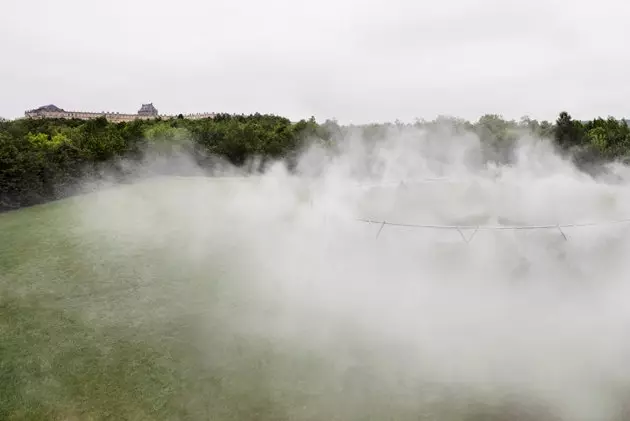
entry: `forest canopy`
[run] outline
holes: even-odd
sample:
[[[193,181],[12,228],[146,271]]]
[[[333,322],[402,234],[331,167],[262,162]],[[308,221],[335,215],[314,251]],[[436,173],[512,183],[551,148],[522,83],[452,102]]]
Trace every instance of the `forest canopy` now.
[[[36,119],[0,120],[0,210],[8,210],[50,201],[71,194],[74,187],[87,177],[98,178],[100,174],[124,176],[128,170],[120,161],[142,160],[148,150],[155,154],[168,155],[180,150],[190,155],[200,168],[209,168],[219,158],[237,167],[243,167],[255,157],[262,163],[273,161],[294,159],[308,142],[315,140],[332,147],[351,130],[360,131],[360,138],[368,142],[382,138],[388,129],[395,127],[415,127],[430,130],[447,127],[456,132],[468,132],[476,134],[489,153],[488,159],[509,163],[511,151],[517,139],[525,133],[535,137],[551,139],[561,152],[571,156],[578,166],[615,160],[625,161],[630,154],[630,131],[628,121],[611,117],[583,121],[575,120],[566,112],[561,112],[555,122],[538,121],[525,117],[518,121],[504,119],[499,115],[484,115],[476,122],[450,117],[440,117],[431,121],[419,120],[413,123],[393,123],[356,126],[342,126],[331,120],[318,124],[314,118],[293,122],[284,117],[260,114],[246,115],[217,114],[214,118],[191,120],[180,117],[171,119],[139,120],[130,122],[112,123],[101,117],[93,120],[51,119]]]

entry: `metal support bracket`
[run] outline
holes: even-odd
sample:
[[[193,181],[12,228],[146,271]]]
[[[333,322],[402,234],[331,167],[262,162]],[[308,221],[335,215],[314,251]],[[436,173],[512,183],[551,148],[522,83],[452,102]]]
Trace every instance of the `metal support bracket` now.
[[[566,242],[568,239],[567,237],[560,226],[561,225],[557,225],[557,228],[563,237]]]
[[[478,225],[474,230],[470,236],[466,237],[466,236],[460,227],[456,227],[456,229],[460,235],[463,241],[467,243],[468,245],[472,241],[479,229]]]
[[[381,232],[386,224],[386,222],[384,219],[377,233],[376,238],[377,239],[378,239],[381,233]]]

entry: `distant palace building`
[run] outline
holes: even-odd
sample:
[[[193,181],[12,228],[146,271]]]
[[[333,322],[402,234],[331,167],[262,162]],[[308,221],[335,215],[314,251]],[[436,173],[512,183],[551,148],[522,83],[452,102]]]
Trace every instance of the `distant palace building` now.
[[[104,117],[111,122],[127,122],[137,120],[146,120],[160,118],[168,119],[179,117],[175,115],[160,115],[152,103],[147,104],[143,104],[137,114],[123,114],[115,112],[96,112],[74,111],[66,111],[52,104],[44,106],[31,110],[25,111],[25,117],[34,119],[41,118],[78,119],[86,120],[93,119],[100,117]],[[195,114],[186,114],[182,116],[187,119],[197,119],[212,118],[216,115],[213,113],[199,113]]]
[[[141,108],[138,112],[138,115],[145,116],[149,116],[154,117],[158,116],[158,110],[154,107],[152,103],[148,103],[150,104],[142,104]]]

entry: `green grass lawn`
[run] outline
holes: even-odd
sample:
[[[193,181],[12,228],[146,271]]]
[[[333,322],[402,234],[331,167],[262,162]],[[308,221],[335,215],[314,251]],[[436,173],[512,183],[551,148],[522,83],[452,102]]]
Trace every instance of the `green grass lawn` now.
[[[384,344],[368,344],[353,339],[351,326],[338,326],[339,347],[322,352],[264,333],[265,316],[273,320],[274,303],[258,300],[240,269],[247,266],[230,247],[229,238],[194,236],[185,219],[173,220],[165,227],[151,221],[133,198],[159,194],[166,186],[149,184],[118,188],[0,215],[0,420],[465,420],[498,420],[506,409],[485,404],[481,413],[467,403],[431,406],[409,376],[392,374],[397,370],[404,371],[404,365],[385,362],[370,351]],[[180,190],[193,181],[178,180],[173,187]],[[258,321],[258,332],[247,329],[247,322]],[[132,195],[115,196],[125,189],[136,189]]]
[[[326,399],[338,400],[337,394],[315,374],[329,363],[314,355],[292,352],[266,337],[239,332],[237,321],[245,319],[257,309],[243,284],[228,269],[232,264],[230,255],[199,256],[199,251],[186,253],[186,235],[182,235],[176,220],[168,230],[156,228],[156,241],[145,241],[151,234],[144,231],[141,240],[133,230],[125,234],[129,221],[89,229],[81,219],[82,214],[97,207],[97,200],[116,200],[113,192],[101,192],[0,215],[0,420],[171,420],[176,419],[213,420],[347,419],[349,409],[326,404]],[[135,187],[139,195],[157,193],[144,187]]]
[[[268,343],[257,343],[230,330],[224,318],[242,313],[243,299],[232,294],[226,285],[229,275],[220,269],[222,258],[188,261],[181,254],[172,257],[173,241],[177,241],[176,231],[170,242],[136,243],[113,230],[88,233],[78,220],[77,210],[98,195],[80,197],[0,215],[0,419],[14,420],[135,419],[205,419],[209,420],[264,419],[285,419],[286,409],[279,407],[269,387],[269,378],[278,368],[281,352]]]

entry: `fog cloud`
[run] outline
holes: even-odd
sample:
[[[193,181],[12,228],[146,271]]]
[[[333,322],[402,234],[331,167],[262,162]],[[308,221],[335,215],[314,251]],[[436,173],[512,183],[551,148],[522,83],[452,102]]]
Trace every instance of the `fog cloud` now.
[[[611,166],[608,173],[618,175],[616,184],[594,179],[576,170],[567,160],[553,153],[550,143],[523,136],[513,166],[492,166],[479,161],[480,143],[473,135],[426,136],[421,130],[393,128],[381,143],[369,145],[357,134],[347,136],[337,156],[317,146],[303,154],[296,175],[278,163],[261,176],[238,178],[157,178],[135,185],[102,191],[76,208],[79,231],[89,239],[98,234],[128,255],[160,245],[168,250],[166,258],[182,273],[201,270],[201,283],[184,294],[184,284],[175,285],[162,276],[150,281],[140,296],[170,296],[162,308],[135,305],[134,318],[193,315],[198,331],[190,345],[206,349],[208,364],[223,364],[212,338],[219,328],[246,340],[251,348],[267,342],[284,354],[284,365],[270,366],[270,377],[260,386],[290,419],[326,418],[361,419],[376,414],[398,419],[451,419],[466,419],[479,414],[522,417],[518,419],[614,420],[623,411],[630,385],[625,362],[630,343],[626,331],[630,318],[625,300],[629,287],[627,280],[628,224],[609,224],[630,215],[630,202],[624,170]],[[582,224],[595,223],[588,227],[531,230],[487,229],[491,227]],[[224,289],[218,302],[203,297],[204,286],[219,284]],[[452,228],[398,227],[364,223],[360,219]],[[477,226],[481,228],[467,244],[456,226]],[[120,302],[119,318],[129,317],[130,309]],[[475,230],[461,229],[468,239]],[[237,359],[236,355],[223,355],[224,360]]]

